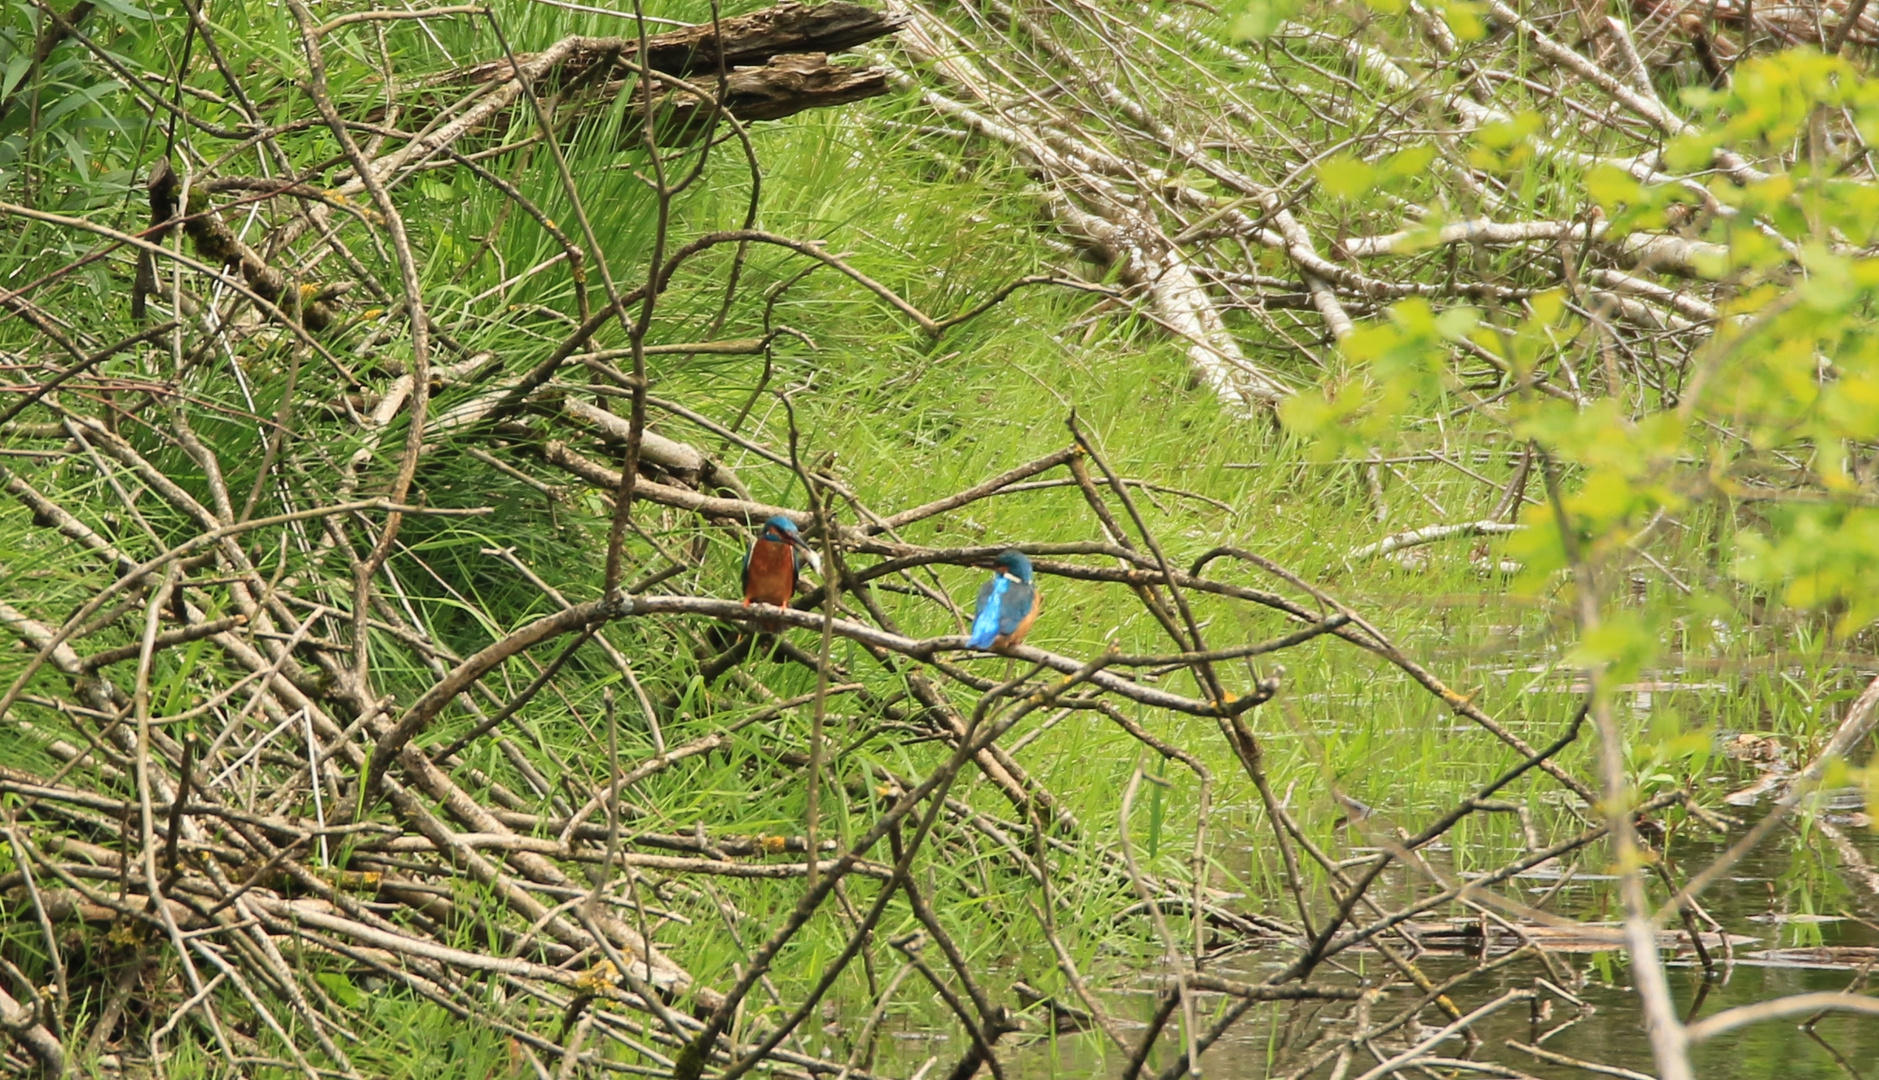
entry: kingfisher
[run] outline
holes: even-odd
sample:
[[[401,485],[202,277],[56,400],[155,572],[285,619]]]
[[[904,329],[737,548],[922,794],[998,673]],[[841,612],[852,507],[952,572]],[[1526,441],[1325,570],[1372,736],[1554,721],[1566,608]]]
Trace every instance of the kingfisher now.
[[[787,607],[795,595],[798,572],[806,560],[813,563],[814,555],[801,536],[795,523],[787,517],[778,515],[769,518],[746,556],[742,574],[744,606],[761,603]],[[779,633],[786,627],[782,621],[774,619],[757,619],[755,625],[760,632]]]
[[[1034,583],[1032,567],[1027,557],[1017,550],[1006,550],[995,557],[993,578],[981,586],[968,645],[972,648],[1002,651],[1020,644],[1031,628],[1041,608],[1041,592]]]

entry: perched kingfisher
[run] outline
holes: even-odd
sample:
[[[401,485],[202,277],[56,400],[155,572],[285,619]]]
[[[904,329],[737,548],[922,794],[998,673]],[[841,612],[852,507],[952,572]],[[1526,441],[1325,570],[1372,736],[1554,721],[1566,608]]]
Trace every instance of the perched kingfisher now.
[[[1006,550],[994,559],[994,575],[979,590],[976,610],[968,645],[973,648],[1000,651],[1020,644],[1032,626],[1041,608],[1041,593],[1034,583],[1032,567],[1025,555],[1015,550]]]
[[[813,562],[814,554],[803,540],[795,523],[785,516],[777,515],[768,520],[746,556],[742,575],[744,604],[761,603],[787,607],[794,597],[798,572],[805,561]],[[757,619],[755,628],[766,633],[780,633],[786,626],[778,619]]]

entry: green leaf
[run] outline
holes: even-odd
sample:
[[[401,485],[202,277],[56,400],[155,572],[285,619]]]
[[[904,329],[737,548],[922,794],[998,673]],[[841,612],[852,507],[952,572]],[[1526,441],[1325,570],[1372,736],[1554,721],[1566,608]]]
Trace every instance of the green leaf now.
[[[0,78],[0,98],[10,97],[19,83],[31,66],[32,56],[30,52],[23,50],[14,54],[8,63],[3,78]]]
[[[332,998],[340,1004],[348,1008],[358,1008],[365,1004],[366,998],[345,975],[333,972],[315,972],[314,977]]]
[[[1602,691],[1610,694],[1619,684],[1631,680],[1656,652],[1659,646],[1658,633],[1646,622],[1643,613],[1626,611],[1613,616],[1583,636],[1578,645],[1567,656],[1566,663],[1590,670],[1603,670],[1606,677],[1601,682]]]
[[[1839,311],[1855,301],[1858,291],[1852,271],[1852,260],[1834,253],[1823,244],[1808,244],[1803,253],[1803,262],[1808,272],[1807,280],[1796,290],[1803,304],[1817,312],[1830,313]]]
[[[1601,164],[1588,171],[1584,181],[1587,192],[1609,215],[1616,216],[1621,209],[1644,202],[1644,187],[1627,172],[1609,164]]]
[[[1388,156],[1379,163],[1379,171],[1389,179],[1420,176],[1426,173],[1436,156],[1435,148],[1428,144],[1418,144],[1404,149]]]
[[[1229,34],[1236,42],[1263,41],[1277,31],[1296,11],[1300,0],[1249,0],[1229,21]]]
[[[1481,313],[1476,309],[1464,307],[1455,307],[1444,311],[1434,320],[1434,329],[1444,338],[1451,341],[1459,341],[1466,340],[1481,320]]]
[[[1463,42],[1481,41],[1487,35],[1487,23],[1482,14],[1484,7],[1468,0],[1450,0],[1443,8],[1443,14],[1448,25],[1457,38]]]
[[[124,0],[96,0],[98,5],[125,19],[140,21],[154,21],[154,15]]]
[[[1319,184],[1329,193],[1341,199],[1354,200],[1368,193],[1375,185],[1378,170],[1369,164],[1353,156],[1339,153],[1319,162],[1317,169]]]

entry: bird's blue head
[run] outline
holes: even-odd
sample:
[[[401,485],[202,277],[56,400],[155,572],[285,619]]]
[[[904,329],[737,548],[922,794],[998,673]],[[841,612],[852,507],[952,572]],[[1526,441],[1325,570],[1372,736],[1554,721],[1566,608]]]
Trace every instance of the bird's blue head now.
[[[800,547],[804,546],[798,527],[790,518],[777,514],[766,521],[760,538],[767,541],[787,543]]]
[[[1023,553],[1014,549],[1001,552],[994,560],[994,566],[1007,572],[1024,584],[1030,584],[1034,581],[1031,563]]]

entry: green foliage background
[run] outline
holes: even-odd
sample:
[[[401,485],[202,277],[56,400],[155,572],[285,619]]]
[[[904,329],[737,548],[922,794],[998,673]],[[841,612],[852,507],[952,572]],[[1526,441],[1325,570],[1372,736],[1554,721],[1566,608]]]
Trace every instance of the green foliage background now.
[[[660,305],[655,341],[670,344],[788,326],[769,358],[662,355],[652,359],[653,392],[783,448],[789,388],[805,460],[823,460],[871,506],[893,510],[936,499],[1064,444],[1073,407],[1139,495],[1177,564],[1223,543],[1250,548],[1327,587],[1531,742],[1548,742],[1575,708],[1575,671],[1601,670],[1608,694],[1640,680],[1671,685],[1627,718],[1632,781],[1640,798],[1683,785],[1708,802],[1753,774],[1717,751],[1740,733],[1770,736],[1804,761],[1869,669],[1879,598],[1879,342],[1873,331],[1879,201],[1859,140],[1879,129],[1879,89],[1858,62],[1803,49],[1745,61],[1729,91],[1683,93],[1702,126],[1664,148],[1668,167],[1695,170],[1720,150],[1741,150],[1769,170],[1756,184],[1703,181],[1716,204],[1688,230],[1728,252],[1704,272],[1723,289],[1722,321],[1671,382],[1620,379],[1572,403],[1517,384],[1565,360],[1590,374],[1608,365],[1610,342],[1557,291],[1499,307],[1408,300],[1375,312],[1340,348],[1305,357],[1243,318],[1233,328],[1302,392],[1272,417],[1235,417],[1192,387],[1181,351],[1154,323],[1088,294],[1033,288],[935,343],[851,282],[770,249],[752,251],[736,298],[721,315],[729,249],[696,259]],[[989,147],[938,160],[916,130],[931,117],[906,93],[757,127],[761,228],[825,244],[929,313],[959,311],[1015,277],[1064,269],[1106,273],[1055,242],[1006,155]],[[223,81],[171,9],[115,1],[84,25],[111,63],[68,42],[27,78],[41,11],[10,5],[0,37],[0,187],[7,202],[137,229],[142,182],[168,140],[160,100],[190,99],[179,152],[329,176],[339,149],[317,124],[282,134],[291,161],[267,162],[218,129]],[[1287,694],[1259,715],[1275,780],[1314,837],[1334,848],[1362,847],[1338,794],[1408,827],[1507,767],[1507,752],[1374,658],[1324,638],[1284,656]],[[554,607],[499,549],[575,601],[593,598],[608,515],[578,488],[554,497],[467,457],[445,454],[424,461],[419,486],[431,506],[494,506],[486,518],[412,518],[392,562],[411,621],[461,656]],[[460,170],[440,170],[399,190],[435,315],[468,352],[492,351],[519,372],[564,336],[577,282],[560,264],[554,237]],[[296,394],[295,483],[331,497],[362,436],[338,405],[346,380],[282,340],[175,373],[166,349],[139,350],[105,370],[176,386],[162,407],[186,416],[263,514],[289,508],[259,473],[266,419]],[[660,774],[633,794],[660,830],[730,835],[800,833],[805,800],[779,755],[805,739],[801,711],[741,731],[733,750]],[[100,343],[130,335],[131,259],[78,232],[8,216],[0,278]],[[1663,227],[1700,200],[1688,185],[1646,184],[1609,167],[1578,174],[1536,157],[1534,114],[1523,112],[1466,147],[1539,215],[1601,213],[1615,231]],[[587,117],[565,151],[601,247],[624,282],[640,271],[657,217],[623,106]],[[971,861],[930,868],[944,918],[999,979],[1064,989],[1008,868]],[[445,19],[350,29],[329,41],[329,80],[342,109],[362,114],[382,99],[381,55],[410,77],[497,54],[488,23]],[[461,1027],[427,1004],[366,994],[360,1065],[390,1076],[479,1076],[511,1066],[500,1035]],[[1205,877],[1252,909],[1285,910],[1276,856],[1257,843],[1257,804],[1212,730],[1151,714],[1148,729],[1200,755],[1222,776]],[[1076,716],[1029,744],[1023,763],[1105,842],[1114,842],[1118,794],[1142,759],[1134,741]],[[747,687],[697,681],[694,631],[634,623],[606,629],[655,698],[678,701],[666,745],[724,727],[758,708]],[[304,116],[305,62],[290,23],[270,4],[231,4],[211,12],[227,66],[263,115]],[[603,692],[629,693],[609,666],[584,655],[567,683],[522,713],[539,764],[604,784]],[[1100,535],[1075,489],[1058,487],[985,502],[910,529],[909,540],[936,544],[1073,541]],[[1523,532],[1501,541],[1447,541],[1417,565],[1348,558],[1349,550],[1406,527],[1486,518],[1501,494],[1440,457],[1505,485],[1524,447],[1539,451],[1557,497],[1536,480]],[[0,559],[11,601],[69,611],[108,579],[12,502],[0,510]],[[1107,590],[1061,583],[1034,640],[1070,655],[1158,647],[1159,628]],[[1389,196],[1415,190],[1431,154],[1412,145],[1386,157],[1330,156],[1315,169],[1321,206],[1354,227],[1391,220]],[[1066,871],[1092,916],[1063,929],[1084,970],[1119,983],[1157,948],[1140,918],[1111,919],[1113,880]],[[746,537],[652,514],[632,553],[653,566],[656,543],[699,554],[700,567],[665,588],[731,597]],[[933,746],[836,708],[836,786],[930,769]],[[384,384],[411,362],[402,318],[356,293],[333,347],[360,382]],[[723,149],[676,209],[675,237],[740,226],[753,192],[745,165]],[[667,898],[694,919],[661,938],[703,984],[726,983],[748,950],[697,895]],[[1784,909],[1870,908],[1804,833],[1771,883]],[[7,465],[105,528],[119,528],[111,492],[85,461],[26,456]],[[1211,32],[1261,40],[1290,18],[1390,35],[1408,27],[1395,11],[1256,7],[1222,15]],[[1173,880],[1187,876],[1197,786],[1178,773],[1156,791],[1150,865]],[[518,52],[576,33],[623,34],[619,18],[505,0],[491,7]],[[152,693],[172,712],[233,679],[210,650],[192,646],[159,658]],[[574,210],[540,150],[496,157],[490,165],[569,231]],[[1455,872],[1496,864],[1524,839],[1512,814],[1467,822],[1445,856]],[[792,474],[662,419],[739,468],[759,501],[801,502]],[[842,923],[816,925],[779,974],[785,1001],[841,941]],[[433,673],[388,633],[375,645],[388,690],[412,697]],[[154,409],[126,430],[172,476],[196,472]],[[721,897],[761,923],[793,903],[791,887],[736,881]],[[1526,779],[1509,791],[1551,829],[1572,820],[1548,783]],[[363,268],[396,280],[367,208],[347,233]],[[1457,357],[1461,340],[1496,358],[1512,393],[1482,393]],[[782,698],[814,689],[803,670],[756,659],[744,671]],[[58,768],[40,741],[6,738],[5,764],[42,772]],[[954,632],[929,606],[889,601],[912,635]],[[137,527],[174,544],[196,526],[156,505]],[[865,798],[824,804],[841,839],[867,824]],[[0,322],[10,364],[44,347],[22,321]],[[465,763],[513,782],[513,762],[479,742]],[[1269,636],[1280,620],[1236,614],[1220,638]],[[838,1011],[866,1005],[865,974],[853,970],[836,990]],[[171,1074],[214,1069],[203,1046],[185,1041]],[[652,732],[629,719],[621,757],[653,754]],[[647,13],[688,22],[710,17],[705,4],[673,1]],[[1471,7],[1445,9],[1464,41],[1488,32]],[[977,577],[948,569],[943,584],[964,604]],[[346,580],[344,557],[292,570]],[[961,795],[994,815],[1002,804],[982,783]],[[1293,100],[1269,94],[1264,106],[1310,125]],[[1577,745],[1561,761],[1589,775],[1592,750]],[[385,482],[394,456],[382,450],[364,486]],[[475,389],[449,387],[433,408],[440,415]],[[8,435],[14,450],[44,453],[44,439]],[[1834,782],[1874,784],[1870,770],[1849,769]],[[838,645],[836,659],[863,671],[866,657]],[[43,729],[58,723],[50,710],[21,707]],[[11,681],[24,657],[5,652],[0,675]],[[332,973],[334,996],[368,991]],[[1839,143],[1808,137],[1830,119]],[[1582,603],[1603,617],[1582,633]]]

